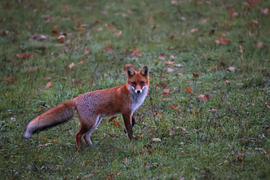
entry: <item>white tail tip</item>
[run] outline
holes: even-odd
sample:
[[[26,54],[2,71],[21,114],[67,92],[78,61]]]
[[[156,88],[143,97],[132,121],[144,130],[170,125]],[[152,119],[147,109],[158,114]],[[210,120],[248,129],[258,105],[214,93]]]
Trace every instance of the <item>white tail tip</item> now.
[[[26,130],[24,134],[24,137],[27,138],[31,137],[32,135],[32,133]]]

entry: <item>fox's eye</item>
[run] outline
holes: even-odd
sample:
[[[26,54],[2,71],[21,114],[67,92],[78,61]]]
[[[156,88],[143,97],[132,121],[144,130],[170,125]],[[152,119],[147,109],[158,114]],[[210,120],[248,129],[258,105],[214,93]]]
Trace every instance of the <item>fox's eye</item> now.
[[[139,84],[143,85],[145,83],[143,81]]]
[[[136,82],[132,82],[133,85],[136,85]]]

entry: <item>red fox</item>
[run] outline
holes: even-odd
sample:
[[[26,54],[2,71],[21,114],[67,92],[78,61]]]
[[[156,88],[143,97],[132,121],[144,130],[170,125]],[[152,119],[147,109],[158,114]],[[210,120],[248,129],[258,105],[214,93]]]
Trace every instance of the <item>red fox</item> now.
[[[132,139],[133,135],[132,127],[135,122],[133,115],[134,111],[143,103],[147,95],[149,87],[149,74],[148,67],[144,66],[140,71],[136,71],[129,66],[124,67],[127,77],[126,84],[124,85],[107,89],[94,91],[83,94],[52,109],[36,117],[29,122],[24,133],[24,137],[28,138],[38,132],[68,121],[74,116],[75,110],[77,111],[80,123],[81,124],[80,129],[76,134],[76,143],[79,150],[81,146],[81,138],[83,137],[85,142],[90,146],[93,146],[90,136],[101,121],[102,117],[106,117],[121,113],[123,117],[125,128],[125,132],[127,132],[129,138]]]

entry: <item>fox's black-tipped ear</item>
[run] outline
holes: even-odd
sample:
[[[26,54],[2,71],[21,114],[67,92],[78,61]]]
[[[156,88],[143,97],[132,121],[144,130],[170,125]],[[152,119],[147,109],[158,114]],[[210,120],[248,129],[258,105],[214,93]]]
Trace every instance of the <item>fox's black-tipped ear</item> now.
[[[135,72],[135,70],[130,67],[127,67],[126,69],[126,73],[128,77],[130,77],[134,76]]]
[[[148,68],[149,67],[145,66],[140,70],[141,75],[146,76],[149,74]]]

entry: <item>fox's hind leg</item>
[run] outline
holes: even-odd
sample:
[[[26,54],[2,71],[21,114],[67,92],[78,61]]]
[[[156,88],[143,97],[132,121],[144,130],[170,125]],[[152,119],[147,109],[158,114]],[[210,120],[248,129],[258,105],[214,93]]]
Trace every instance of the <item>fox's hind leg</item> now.
[[[92,148],[93,144],[91,140],[90,137],[92,133],[100,123],[102,118],[100,116],[100,115],[96,117],[96,120],[94,126],[86,133],[84,137],[84,141],[90,146],[91,146]]]
[[[89,128],[82,123],[81,124],[80,130],[76,133],[76,142],[78,150],[80,150],[81,146],[81,139],[85,134],[86,133],[88,132],[90,128]]]

